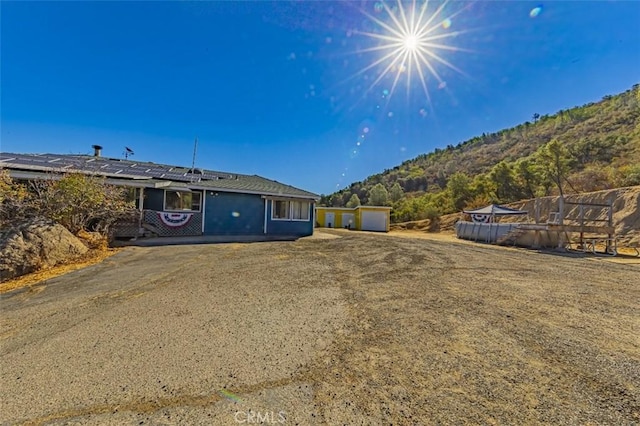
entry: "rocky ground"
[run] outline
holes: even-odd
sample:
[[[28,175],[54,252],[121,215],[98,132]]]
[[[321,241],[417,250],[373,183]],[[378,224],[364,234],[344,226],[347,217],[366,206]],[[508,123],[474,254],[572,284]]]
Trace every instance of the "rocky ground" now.
[[[291,424],[636,424],[640,422],[640,265],[614,264],[595,256],[564,255],[490,246],[335,230],[295,242],[130,248],[99,264],[23,290],[3,294],[0,299],[0,386],[3,392],[0,424],[232,424],[244,420]]]
[[[0,232],[0,283],[19,276],[48,268],[77,259],[86,253],[89,249],[82,242],[61,225],[42,219],[35,219],[28,222],[22,223]]]

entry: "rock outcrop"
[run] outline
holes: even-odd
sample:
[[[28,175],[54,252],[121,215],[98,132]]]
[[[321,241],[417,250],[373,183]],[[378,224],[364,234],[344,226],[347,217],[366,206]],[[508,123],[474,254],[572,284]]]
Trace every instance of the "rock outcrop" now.
[[[0,282],[44,268],[51,267],[74,259],[86,253],[88,249],[82,242],[61,225],[43,219],[39,219],[23,223],[0,233]]]

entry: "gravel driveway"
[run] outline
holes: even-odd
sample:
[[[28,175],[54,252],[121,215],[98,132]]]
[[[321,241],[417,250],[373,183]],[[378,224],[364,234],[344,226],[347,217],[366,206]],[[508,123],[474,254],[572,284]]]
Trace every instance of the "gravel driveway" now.
[[[0,299],[0,424],[252,424],[533,424],[640,424],[640,265],[607,263],[603,259],[364,233],[335,231],[291,242],[128,248],[103,263],[59,277],[25,291],[4,294]]]

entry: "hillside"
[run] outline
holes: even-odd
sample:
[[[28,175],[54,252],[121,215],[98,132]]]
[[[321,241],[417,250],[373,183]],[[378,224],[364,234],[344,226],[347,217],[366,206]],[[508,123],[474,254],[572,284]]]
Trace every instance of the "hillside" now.
[[[600,101],[546,115],[533,114],[532,122],[525,122],[513,128],[487,134],[419,156],[398,166],[367,178],[331,195],[322,197],[321,205],[340,206],[359,203],[392,205],[392,220],[396,222],[425,219],[492,202],[507,203],[534,197],[588,192],[640,184],[640,85],[636,84],[631,89],[614,96],[606,96]]]

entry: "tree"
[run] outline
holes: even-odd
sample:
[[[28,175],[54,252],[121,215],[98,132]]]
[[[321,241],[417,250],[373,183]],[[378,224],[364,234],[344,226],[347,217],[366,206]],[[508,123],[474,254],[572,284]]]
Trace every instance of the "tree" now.
[[[521,194],[516,182],[514,172],[508,163],[503,160],[493,167],[489,175],[490,178],[496,186],[496,195],[501,202],[506,202],[518,200]]]
[[[537,122],[540,118],[540,114],[538,113],[534,113],[532,118],[533,118],[534,123],[538,123]]]
[[[387,204],[389,196],[387,189],[380,183],[379,183],[372,187],[369,193],[369,205],[373,205],[382,206]]]
[[[390,197],[391,201],[395,203],[402,199],[404,195],[404,192],[402,188],[398,182],[394,182],[396,183],[391,187],[390,193]]]
[[[0,183],[0,224],[17,221],[28,218],[43,217],[61,224],[73,233],[86,229],[93,223],[99,223],[99,231],[107,233],[110,226],[119,219],[134,211],[134,204],[128,200],[128,189],[106,184],[104,178],[89,176],[82,174],[68,174],[57,180],[37,180],[30,182],[28,189],[23,185],[16,184],[6,175],[1,176]],[[11,211],[7,210],[11,206]]]
[[[346,204],[346,207],[349,208],[354,208],[361,205],[360,199],[359,198],[357,194],[353,194],[349,200]]]
[[[540,150],[538,159],[544,171],[544,174],[557,186],[561,196],[564,196],[563,188],[563,184],[570,169],[570,162],[569,153],[565,146],[555,139],[553,139]]]
[[[99,221],[101,229],[106,232],[110,225],[133,208],[133,203],[127,201],[127,189],[106,184],[104,178],[89,176],[81,174],[69,174],[56,181],[36,181],[35,185],[39,187],[37,191],[40,214],[61,224],[73,233],[88,228],[91,222]]]
[[[318,206],[330,206],[330,197],[329,195],[321,194],[320,197],[320,199],[318,203]]]
[[[4,170],[0,170],[0,228],[6,226],[13,221],[19,221],[33,214],[33,207],[26,186],[15,182],[9,175],[8,171]]]
[[[523,191],[525,196],[531,198],[535,198],[536,194],[536,188],[540,185],[542,178],[541,180],[540,172],[533,161],[528,159],[522,159],[516,162],[514,170],[516,175],[516,179]]]
[[[452,175],[447,183],[447,189],[450,194],[453,205],[456,210],[460,210],[464,208],[466,204],[473,196],[471,189],[471,180],[464,172],[459,172]]]
[[[341,194],[341,198],[340,205],[343,206],[347,206],[348,208],[347,204],[350,200],[352,198],[352,194],[351,191],[347,190],[343,190],[343,191]]]

